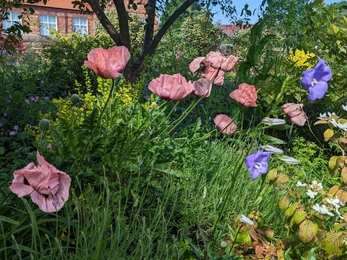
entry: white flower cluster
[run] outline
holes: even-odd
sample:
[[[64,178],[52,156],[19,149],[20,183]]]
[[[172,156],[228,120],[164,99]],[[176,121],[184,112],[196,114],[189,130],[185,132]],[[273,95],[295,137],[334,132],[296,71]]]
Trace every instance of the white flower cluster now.
[[[328,209],[324,203],[321,207],[317,202],[312,208],[316,211],[324,215],[334,216],[334,214],[328,210]]]
[[[338,196],[334,198],[325,198],[323,199],[321,204],[317,203],[312,206],[313,210],[314,210],[324,215],[335,216],[334,211],[339,217],[339,218],[343,219],[339,211],[339,208],[345,205],[339,200]],[[316,197],[318,193],[324,194],[322,183],[318,183],[315,179],[309,184],[303,183],[299,180],[296,185],[298,187],[305,187],[306,189],[306,193],[312,200]]]
[[[316,118],[323,120],[329,121],[329,123],[331,119],[332,120],[336,122],[334,118],[335,117],[337,117],[336,113],[332,112],[334,113],[326,112],[328,113],[326,113],[321,114],[320,112],[320,116]]]
[[[344,131],[347,131],[347,123],[342,124],[342,123],[336,121],[339,117],[334,112],[332,113],[328,112],[326,113],[320,114],[320,116],[316,118],[323,120],[324,120],[332,124],[333,126],[338,128]],[[347,110],[347,103],[346,105],[342,105],[342,107],[346,112]]]
[[[322,183],[319,183],[315,180],[314,179],[311,183],[311,184],[302,183],[299,181],[298,181],[296,186],[299,187],[306,187],[307,190],[306,193],[311,199],[314,199],[317,194],[322,191],[323,191],[323,188]]]
[[[343,219],[339,211],[339,208],[344,205],[336,196],[334,199],[330,198],[326,199],[326,204],[328,205],[323,204],[321,207],[317,202],[313,207],[313,209],[318,212],[325,215],[334,216],[334,213],[330,211],[334,211],[339,217],[339,218]]]

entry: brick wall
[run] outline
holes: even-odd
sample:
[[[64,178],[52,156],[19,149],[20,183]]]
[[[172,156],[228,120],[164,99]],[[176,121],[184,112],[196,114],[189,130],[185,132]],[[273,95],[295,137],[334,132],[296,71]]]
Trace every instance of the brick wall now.
[[[79,10],[66,9],[54,8],[46,6],[31,6],[35,10],[34,14],[30,15],[30,27],[32,31],[31,34],[40,34],[40,29],[39,25],[40,21],[40,15],[55,15],[57,18],[57,28],[61,33],[65,34],[69,33],[73,33],[72,18],[87,18],[88,22],[88,33],[94,36],[94,24],[97,19],[94,14],[80,14]],[[13,8],[12,12],[20,12],[23,10],[19,8]],[[27,7],[24,4],[23,7]]]
[[[57,18],[57,28],[61,33],[65,34],[69,33],[73,33],[72,18],[87,18],[88,22],[88,32],[90,35],[94,35],[94,23],[98,20],[95,14],[80,14],[80,12],[77,8],[73,9],[71,3],[71,7],[65,9],[61,8],[54,8],[49,6],[49,2],[45,5],[42,4],[38,5],[33,4],[31,5],[22,5],[26,8],[31,7],[36,11],[33,15],[30,15],[30,27],[32,31],[31,34],[36,34],[40,35],[40,29],[39,25],[40,21],[40,15],[55,15]],[[140,18],[146,19],[146,11],[144,6],[146,2],[145,0],[138,0],[137,3],[142,3],[137,5],[137,10],[135,11],[131,8],[127,8],[129,0],[124,0],[126,9],[129,13],[136,12]],[[110,1],[106,8],[115,8],[113,1]],[[15,12],[20,12],[23,10],[20,8],[13,8],[12,11]]]
[[[60,3],[59,7],[54,7],[49,6],[49,0],[46,5],[41,4],[24,4],[23,7],[26,8],[32,7],[35,11],[34,15],[30,15],[30,25],[31,31],[30,35],[35,35],[38,37],[25,37],[26,46],[30,46],[31,49],[31,40],[34,39],[33,43],[35,46],[42,41],[45,45],[50,41],[48,37],[44,37],[40,36],[40,15],[53,15],[57,17],[57,28],[60,33],[65,34],[73,33],[72,18],[86,18],[88,21],[88,34],[95,35],[94,30],[94,24],[98,19],[94,13],[88,14],[81,14],[77,8],[74,9],[70,4],[72,0],[64,0],[64,3],[58,1],[63,1],[61,0],[54,1],[55,6]],[[135,12],[134,9],[128,7],[129,0],[124,0],[126,9],[129,13],[136,12],[141,19],[146,19],[146,12],[145,5],[147,1],[145,0],[138,0],[134,2],[139,3]],[[14,8],[10,11],[19,13],[24,9],[20,8]],[[106,8],[115,8],[113,1],[110,1]],[[156,18],[155,24],[155,28],[158,28],[158,21]],[[60,6],[65,6],[61,9]],[[23,23],[26,21],[22,21]]]

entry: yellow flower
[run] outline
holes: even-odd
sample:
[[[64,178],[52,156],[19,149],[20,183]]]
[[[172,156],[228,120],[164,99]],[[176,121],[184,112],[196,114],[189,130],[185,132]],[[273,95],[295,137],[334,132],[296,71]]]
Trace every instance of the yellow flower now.
[[[293,51],[290,51],[290,52],[288,59],[293,62],[295,67],[301,67],[299,68],[309,69],[315,66],[316,65],[312,63],[308,60],[315,57],[315,54],[309,52],[305,53],[305,51],[299,50],[295,50],[295,52],[293,55]]]

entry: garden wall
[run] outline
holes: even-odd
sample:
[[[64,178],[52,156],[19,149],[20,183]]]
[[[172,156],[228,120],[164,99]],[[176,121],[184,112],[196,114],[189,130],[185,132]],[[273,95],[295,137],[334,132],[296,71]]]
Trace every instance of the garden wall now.
[[[26,52],[27,51],[40,51],[56,40],[48,36],[37,35],[33,34],[23,34],[23,40]]]

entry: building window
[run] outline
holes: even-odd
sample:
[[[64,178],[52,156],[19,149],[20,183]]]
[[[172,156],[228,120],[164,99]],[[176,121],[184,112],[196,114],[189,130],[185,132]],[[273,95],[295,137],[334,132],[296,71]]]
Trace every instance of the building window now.
[[[57,20],[56,16],[46,15],[40,15],[40,24],[41,28],[40,29],[40,34],[43,35],[49,36],[50,34],[49,29],[53,29],[57,30]]]
[[[18,16],[22,15],[19,12],[9,12],[9,16],[8,19],[3,21],[3,30],[5,30],[9,28],[15,24],[16,23],[22,24],[21,23],[21,19],[18,18]]]
[[[83,36],[88,34],[88,20],[85,18],[73,18],[73,22],[72,20],[73,26],[73,32],[76,33],[77,33]]]

